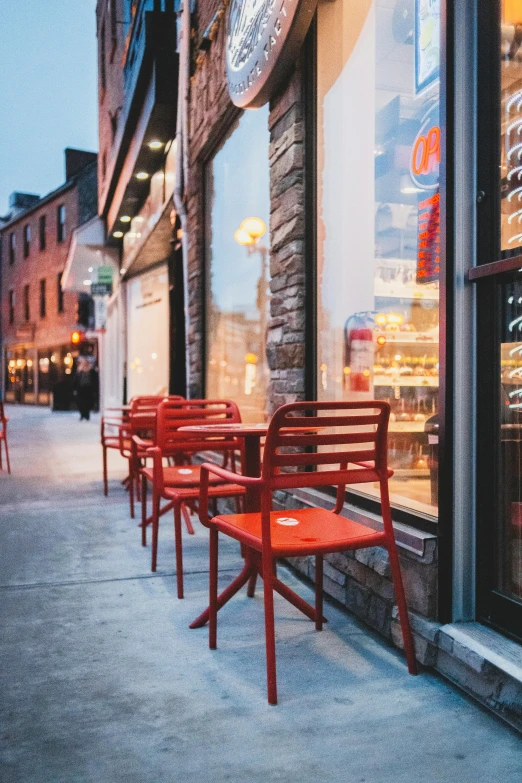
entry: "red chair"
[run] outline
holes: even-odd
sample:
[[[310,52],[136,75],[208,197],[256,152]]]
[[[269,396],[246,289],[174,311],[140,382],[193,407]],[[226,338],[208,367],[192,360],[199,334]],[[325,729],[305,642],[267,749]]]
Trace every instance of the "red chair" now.
[[[128,484],[130,511],[131,518],[135,517],[134,508],[135,489],[137,484],[138,501],[140,497],[139,485],[138,481],[140,465],[147,460],[147,449],[155,444],[156,420],[156,415],[159,404],[167,399],[174,400],[184,400],[183,396],[173,395],[168,397],[162,396],[143,396],[134,398],[131,402],[131,406],[127,420],[120,428],[120,454],[128,460],[129,469]],[[133,436],[139,436],[144,448],[138,448]]]
[[[241,418],[236,403],[224,400],[189,400],[180,402],[170,400],[162,402],[158,408],[155,446],[146,452],[153,457],[153,467],[141,468],[142,484],[142,544],[146,545],[146,526],[152,524],[152,555],[151,570],[156,572],[157,562],[159,520],[162,515],[173,508],[174,514],[174,530],[178,597],[183,598],[183,575],[181,521],[182,508],[185,504],[193,508],[199,496],[200,466],[190,464],[192,455],[206,451],[224,453],[225,462],[241,447],[235,437],[179,432],[181,427],[223,423],[224,419],[231,423],[241,423]],[[244,496],[244,489],[234,483],[227,483],[216,477],[207,493],[215,502],[217,498]],[[152,515],[149,520],[146,517],[147,481],[152,483]],[[171,466],[163,466],[164,457],[172,457],[178,464]],[[164,507],[160,508],[161,499],[168,501]]]
[[[257,559],[264,584],[264,596],[268,697],[269,704],[277,704],[275,638],[273,593],[276,558],[314,555],[316,568],[315,619],[317,631],[322,629],[322,594],[323,554],[383,545],[388,549],[409,672],[416,675],[416,664],[390,509],[388,479],[392,472],[387,467],[387,432],[390,410],[389,403],[377,401],[363,402],[307,402],[284,405],[276,411],[270,424],[265,444],[261,478],[251,478],[240,476],[211,464],[203,463],[201,472],[200,521],[210,527],[210,594],[209,647],[215,650],[217,637],[218,532],[223,533],[239,541]],[[243,486],[255,487],[261,492],[261,509],[259,513],[214,516],[209,525],[208,518],[209,474]],[[376,482],[380,484],[383,530],[379,531],[341,516],[347,484]],[[337,484],[337,501],[334,509],[311,508],[272,512],[272,491]]]
[[[108,449],[115,449],[121,452],[120,429],[126,422],[128,417],[125,415],[118,416],[112,412],[108,415],[101,416],[100,438],[102,449],[102,457],[103,475],[104,495],[108,497],[108,476],[107,453]],[[126,445],[131,449],[130,439]],[[127,478],[122,482],[127,484]]]
[[[7,467],[9,475],[11,473],[10,466],[8,447],[7,438],[7,425],[8,419],[5,415],[3,402],[0,402],[0,470],[3,470],[2,460],[1,443],[3,442],[5,447]]]

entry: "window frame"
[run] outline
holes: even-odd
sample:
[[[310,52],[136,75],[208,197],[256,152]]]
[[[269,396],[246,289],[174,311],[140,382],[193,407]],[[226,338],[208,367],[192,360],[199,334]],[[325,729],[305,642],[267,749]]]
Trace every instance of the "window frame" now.
[[[48,215],[44,214],[39,216],[39,221],[38,225],[39,229],[39,250],[43,252],[46,248],[47,242],[47,234],[46,236],[47,228],[47,216]]]
[[[26,223],[23,228],[23,255],[24,259],[28,258],[30,254],[31,238],[31,223]]]
[[[63,202],[57,206],[57,211],[56,215],[57,219],[57,232],[56,230],[57,243],[65,242],[66,236],[66,206]],[[63,221],[62,218],[62,210],[63,212]]]
[[[39,310],[41,319],[45,318],[47,314],[46,286],[46,278],[41,278],[39,285]]]
[[[57,275],[57,314],[64,314],[64,293],[61,286],[62,276],[63,278],[63,272],[59,272]]]
[[[9,264],[14,265],[16,258],[16,232],[12,230],[9,234]]]
[[[29,284],[24,284],[24,319],[26,322],[30,321],[30,288]]]
[[[476,290],[476,343],[480,348],[480,361],[476,361],[475,383],[477,391],[476,427],[481,436],[476,438],[476,497],[477,519],[476,548],[476,615],[479,621],[520,642],[522,638],[522,605],[499,588],[496,579],[497,524],[499,520],[497,475],[501,441],[498,435],[498,376],[490,368],[499,367],[501,336],[501,290],[504,283],[511,281],[522,266],[522,247],[515,248],[511,251],[501,249],[501,206],[499,168],[502,138],[500,123],[501,69],[498,54],[501,50],[501,4],[496,0],[477,4],[476,17],[477,40],[476,51],[476,93],[480,98],[480,117],[476,119],[476,153],[474,158],[477,193],[475,209],[476,266],[470,268],[468,275]]]

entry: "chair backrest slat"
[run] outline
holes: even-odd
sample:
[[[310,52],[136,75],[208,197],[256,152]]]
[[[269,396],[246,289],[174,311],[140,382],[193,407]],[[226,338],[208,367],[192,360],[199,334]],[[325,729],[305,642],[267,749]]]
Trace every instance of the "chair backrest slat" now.
[[[280,433],[274,444],[279,447],[294,446],[342,445],[375,442],[377,432],[372,432],[357,433],[321,434],[312,433],[296,434],[288,434]]]
[[[129,426],[133,433],[141,433],[154,432],[156,425],[156,416],[159,405],[166,400],[176,402],[185,399],[179,395],[163,396],[156,396],[150,395],[136,397],[131,400],[131,408],[129,414]]]
[[[390,411],[389,403],[379,401],[362,401],[358,402],[302,402],[285,405],[278,409],[272,418],[266,438],[263,462],[263,478],[267,480],[272,489],[335,484],[341,485],[376,480],[387,473],[387,429]],[[355,464],[362,462],[367,464],[363,469]]]
[[[273,465],[291,467],[306,465],[324,465],[335,464],[339,465],[364,461],[375,461],[375,450],[373,449],[355,451],[326,453],[322,452],[298,454],[273,454],[271,460]]]
[[[212,433],[208,434],[180,432],[181,427],[215,424],[224,423],[241,423],[240,411],[234,402],[227,400],[200,400],[168,401],[162,402],[158,409],[156,437],[156,444],[161,450],[164,456],[175,455],[182,452],[193,454],[204,450],[225,451],[239,448],[238,440],[232,436],[221,436]]]

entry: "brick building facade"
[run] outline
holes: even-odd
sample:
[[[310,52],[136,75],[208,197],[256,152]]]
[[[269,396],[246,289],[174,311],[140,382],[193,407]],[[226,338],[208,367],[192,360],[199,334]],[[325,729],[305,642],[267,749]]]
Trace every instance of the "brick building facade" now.
[[[57,384],[70,386],[73,363],[70,357],[70,335],[82,321],[84,327],[88,327],[89,309],[88,297],[61,290],[61,276],[64,270],[73,230],[96,214],[97,178],[97,154],[67,148],[65,152],[65,184],[43,198],[16,193],[11,196],[10,211],[0,226],[0,240],[2,248],[2,316],[3,362],[5,377],[5,400],[10,401],[48,404]],[[65,405],[70,404],[70,392],[62,399]]]

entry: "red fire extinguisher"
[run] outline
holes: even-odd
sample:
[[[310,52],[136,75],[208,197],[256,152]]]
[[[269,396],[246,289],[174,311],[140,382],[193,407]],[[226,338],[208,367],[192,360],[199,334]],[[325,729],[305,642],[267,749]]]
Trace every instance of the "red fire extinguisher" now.
[[[374,321],[368,313],[363,312],[354,314],[347,319],[344,331],[344,389],[351,392],[370,392],[374,360],[373,329]]]

